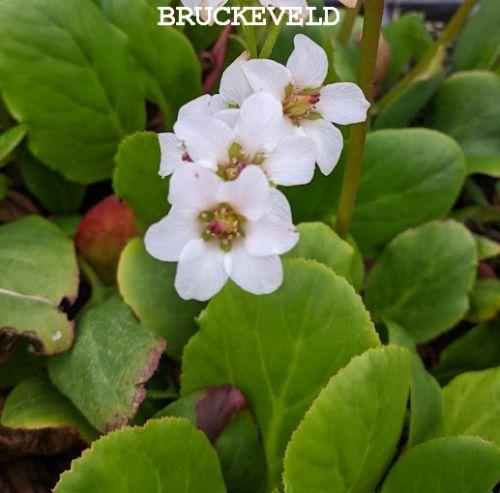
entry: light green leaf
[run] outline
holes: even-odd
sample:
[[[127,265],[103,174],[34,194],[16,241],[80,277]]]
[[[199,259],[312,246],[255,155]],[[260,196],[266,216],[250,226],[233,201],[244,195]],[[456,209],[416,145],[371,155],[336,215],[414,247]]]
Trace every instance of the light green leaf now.
[[[480,370],[493,367],[500,366],[500,320],[493,320],[489,322],[473,328],[466,334],[449,345],[441,352],[439,365],[433,370],[440,382],[445,383],[460,373],[467,371]]]
[[[48,211],[54,214],[69,214],[77,211],[85,195],[86,189],[83,185],[68,181],[59,173],[49,168],[36,160],[32,157],[26,154],[21,160],[20,167],[21,173],[24,181],[29,190],[40,202]]]
[[[43,376],[35,376],[20,383],[8,396],[5,402],[1,418],[1,425],[15,429],[36,430],[51,428],[69,428],[83,437],[88,443],[97,438],[98,434],[81,415],[69,400],[65,397]]]
[[[414,492],[437,493],[447,492],[460,493],[489,493],[500,479],[500,450],[492,444],[475,437],[453,437],[425,442],[407,451],[398,461],[391,470],[381,493],[405,493]]]
[[[136,314],[144,326],[152,330],[162,337],[167,342],[166,353],[180,361],[184,346],[197,329],[195,319],[205,305],[195,301],[186,301],[181,299],[174,288],[174,281],[177,264],[161,262],[151,257],[145,249],[142,239],[138,238],[130,241],[121,255],[118,270],[118,287],[123,298]]]
[[[116,195],[127,202],[133,211],[140,228],[144,230],[151,224],[159,220],[168,213],[169,207],[167,200],[168,192],[168,181],[162,180],[159,175],[160,155],[160,149],[157,134],[150,132],[135,133],[123,141],[115,158],[116,168],[113,177],[113,185]]]
[[[210,303],[199,319],[201,329],[187,345],[184,354],[182,385],[183,394],[215,385],[231,384],[243,391],[260,429],[267,461],[269,490],[279,482],[284,451],[291,434],[327,380],[356,355],[380,343],[362,302],[348,283],[321,264],[304,260],[288,260],[284,267],[284,283],[278,291],[268,296],[254,296],[239,289],[233,284],[228,284]]]
[[[496,0],[481,0],[479,10],[471,17],[458,38],[453,54],[454,71],[476,69],[490,69],[500,54],[500,3]]]
[[[434,431],[434,436],[476,435],[493,442],[500,447],[500,367],[482,371],[466,373],[460,375],[450,382],[444,389],[444,415],[441,425]]]
[[[410,411],[408,442],[408,446],[413,446],[421,442],[426,439],[434,428],[440,423],[443,413],[443,401],[441,389],[434,377],[427,371],[417,351],[416,344],[403,328],[393,322],[388,322],[387,327],[389,335],[389,340],[392,344],[396,344],[409,349],[412,353],[411,379],[410,382]]]
[[[500,281],[497,279],[489,279],[478,279],[476,282],[470,298],[470,310],[466,318],[473,323],[481,323],[495,318],[500,311]]]
[[[144,0],[92,0],[101,10],[105,16],[128,40],[128,47],[137,62],[140,72],[140,76],[146,91],[146,99],[159,105],[168,124],[173,124],[176,118],[178,109],[185,103],[199,96],[201,92],[201,70],[199,61],[193,48],[187,38],[177,28],[157,25],[159,18],[158,13]]]
[[[448,134],[458,141],[467,156],[473,156],[476,160],[481,156],[489,157],[500,155],[500,141],[498,137],[500,133],[500,76],[490,72],[475,71],[455,74],[442,84],[431,106],[429,121],[431,126]]]
[[[315,223],[303,223],[298,225],[300,236],[299,244],[285,256],[289,258],[302,258],[316,260],[322,263],[331,269],[337,274],[343,277],[354,286],[356,290],[360,289],[363,282],[364,272],[363,260],[356,247],[352,244],[340,238],[333,229],[323,223],[317,222]]]
[[[500,255],[500,244],[492,240],[485,236],[478,235],[474,235],[475,240],[478,253],[478,258],[480,261],[489,259],[494,258]]]
[[[467,174],[482,174],[496,178],[500,178],[500,152],[499,154],[490,156],[486,155],[474,156],[467,156]]]
[[[22,141],[26,134],[26,125],[21,124],[15,127],[9,129],[1,134],[0,135],[0,168],[2,165],[2,161],[4,161]]]
[[[109,23],[91,0],[1,0],[0,5],[0,87],[10,111],[16,119],[27,124],[30,149],[37,158],[69,179],[87,184],[110,177],[113,166],[113,158],[119,143],[124,136],[144,127],[145,121],[144,95],[131,58],[127,41],[121,33]]]
[[[50,360],[48,368],[51,379],[61,392],[67,396],[93,426],[104,433],[124,425],[134,416],[145,395],[144,385],[153,374],[157,367],[165,344],[137,322],[133,315],[122,301],[116,297],[112,297],[85,312],[78,324],[78,336],[71,351]]]
[[[423,342],[431,339],[454,326],[468,311],[468,297],[473,285],[477,262],[477,257],[474,239],[465,227],[452,221],[445,222],[432,222],[400,234],[386,248],[375,265],[368,280],[365,295],[365,301],[376,321],[390,321],[400,325],[417,342]]]
[[[295,493],[325,491],[367,493],[374,491],[397,450],[403,427],[409,389],[411,354],[407,350],[393,346],[370,350],[355,358],[335,375],[318,397],[293,435],[286,452],[284,479],[286,493]]]
[[[25,336],[34,342],[40,352],[44,354],[52,354],[64,351],[70,347],[73,339],[73,325],[57,307],[64,298],[75,300],[78,290],[78,267],[72,242],[51,222],[36,216],[31,216],[16,222],[0,227],[0,329],[15,332]]]
[[[53,493],[125,493],[141,491],[163,493],[225,493],[225,488],[215,451],[204,434],[183,418],[164,418],[150,421],[142,428],[126,428],[111,434],[93,443],[92,447],[79,458],[73,462],[71,470],[64,473]]]

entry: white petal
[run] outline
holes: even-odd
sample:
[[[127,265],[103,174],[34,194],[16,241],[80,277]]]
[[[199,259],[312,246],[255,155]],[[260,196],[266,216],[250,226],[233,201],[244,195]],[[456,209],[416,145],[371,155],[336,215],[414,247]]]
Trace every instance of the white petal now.
[[[303,9],[301,13],[300,18],[305,18],[307,15],[307,11],[306,9],[308,5],[306,0],[265,0],[260,2],[263,6],[273,6],[280,9],[284,9],[288,8],[299,9],[297,8]]]
[[[320,90],[320,100],[316,107],[317,111],[326,119],[332,122],[343,125],[358,123],[365,121],[370,104],[366,99],[361,89],[356,84],[347,82],[327,85]]]
[[[170,183],[168,201],[175,207],[179,209],[188,209],[197,211],[198,213],[211,208],[218,204],[218,198],[220,190],[224,183],[214,172],[197,164],[189,164],[178,168],[171,178]]]
[[[249,166],[242,171],[237,179],[233,181],[224,182],[223,187],[219,196],[219,201],[228,203],[235,208],[236,211],[250,221],[254,221],[258,219],[263,215],[267,208],[269,195],[271,188],[265,175],[259,167],[255,166]]]
[[[221,120],[226,123],[229,127],[234,128],[239,120],[240,114],[240,109],[234,108],[229,108],[222,110],[215,112],[215,117]]]
[[[205,94],[189,102],[180,108],[178,115],[178,120],[181,120],[195,116],[209,116],[213,113],[210,108],[212,96]]]
[[[221,94],[216,94],[211,97],[209,104],[209,109],[212,115],[215,115],[217,112],[222,111],[228,109],[228,105],[224,98]]]
[[[214,117],[199,116],[187,118],[180,120],[175,124],[174,129],[175,134],[184,142],[189,154],[193,161],[203,161],[211,164],[215,170],[217,164],[226,162],[228,158],[228,151],[233,141],[234,133],[230,127],[223,121]]]
[[[200,227],[196,215],[192,214],[187,211],[180,211],[172,208],[167,216],[160,221],[150,226],[145,235],[145,246],[150,255],[162,261],[177,261],[184,247],[192,240],[200,236]]]
[[[285,253],[292,249],[297,243],[299,239],[299,234],[295,226],[291,223],[279,220],[272,216],[267,216],[256,222],[249,222],[246,226],[245,232],[246,236],[244,242],[246,250],[253,255],[260,256],[277,255]]]
[[[183,157],[186,152],[186,150],[182,142],[172,133],[160,133],[158,136],[161,153],[161,160],[159,173],[161,177],[165,177],[171,174],[180,166],[184,165]]]
[[[321,47],[306,36],[302,34],[297,34],[294,39],[294,44],[295,48],[287,62],[287,67],[290,71],[293,77],[295,86],[301,89],[314,88],[319,88],[323,83],[326,77],[328,70],[328,61],[326,53]]]
[[[243,70],[252,88],[256,92],[268,92],[281,101],[285,98],[285,88],[292,82],[292,76],[288,69],[282,65],[272,60],[257,60],[253,59],[244,64]]]
[[[243,146],[244,150],[253,156],[260,152],[268,153],[273,151],[278,145],[282,138],[284,133],[282,104],[269,93],[258,93],[251,96],[243,103],[236,129],[236,141]]]
[[[334,125],[323,119],[311,121],[307,120],[301,121],[301,126],[307,137],[311,139],[315,146],[316,150],[316,161],[322,173],[328,175],[332,172],[339,160],[343,147],[343,137],[340,131]]]
[[[262,166],[268,177],[271,181],[278,185],[291,186],[305,184],[309,183],[313,177],[315,165],[315,147],[311,140],[305,137],[288,136],[283,139],[275,151],[269,155]]]
[[[283,269],[279,256],[257,257],[251,255],[240,245],[235,245],[230,253],[232,260],[232,268],[230,276],[233,281],[244,290],[257,295],[268,294],[279,288],[283,280]]]
[[[215,243],[211,242],[207,242],[202,239],[198,239],[190,242],[183,250],[179,261],[175,282],[175,287],[181,298],[186,299],[194,299],[200,301],[206,301],[219,292],[227,281],[228,276],[224,267],[224,262],[225,252]]]
[[[360,0],[339,0],[342,4],[349,8],[355,8],[357,4],[358,1],[362,1]]]
[[[252,93],[252,89],[243,71],[243,66],[249,58],[249,53],[245,51],[226,69],[222,75],[220,83],[220,93],[226,102],[226,103],[240,107],[248,96]]]
[[[275,188],[272,188],[269,196],[268,205],[268,209],[267,214],[271,216],[275,219],[289,223],[292,223],[292,213],[290,205],[286,197],[282,192]]]

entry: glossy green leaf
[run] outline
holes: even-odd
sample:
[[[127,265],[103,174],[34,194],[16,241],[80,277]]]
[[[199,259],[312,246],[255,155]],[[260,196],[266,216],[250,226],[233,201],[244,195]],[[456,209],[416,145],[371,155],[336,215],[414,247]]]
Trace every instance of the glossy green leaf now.
[[[477,263],[475,242],[468,230],[457,222],[432,222],[400,234],[386,248],[377,261],[368,280],[365,295],[365,301],[376,321],[389,321],[399,324],[417,342],[423,342],[431,339],[452,327],[466,314],[469,304],[468,297],[473,285]]]
[[[150,132],[142,132],[133,135],[125,139],[121,145],[115,159],[116,167],[113,177],[113,185],[116,195],[126,201],[133,211],[139,226],[142,229],[159,220],[168,213],[169,207],[167,200],[168,192],[168,181],[164,180],[159,176],[160,150],[157,134]]]
[[[429,121],[431,126],[448,134],[459,142],[467,156],[475,157],[484,156],[498,156],[500,152],[500,140],[498,136],[500,132],[500,76],[490,72],[475,71],[455,74],[442,84],[431,106]]]
[[[130,241],[122,253],[118,269],[118,287],[123,298],[136,314],[144,326],[152,330],[162,337],[167,342],[166,353],[180,361],[184,346],[197,329],[195,319],[205,305],[195,301],[185,301],[179,297],[174,287],[176,264],[172,263],[161,262],[151,257],[145,249],[142,239],[137,238]]]
[[[457,41],[453,54],[453,64],[456,71],[460,70],[481,69],[490,69],[495,61],[498,59],[500,42],[500,3],[496,0],[481,0],[479,3],[480,8],[470,19],[462,31]]]
[[[409,450],[396,462],[383,486],[382,493],[397,493],[416,492],[437,493],[449,492],[458,493],[488,493],[500,480],[500,450],[492,444],[476,437],[453,437],[425,442]]]
[[[164,418],[150,421],[142,428],[126,428],[111,434],[93,443],[92,447],[73,463],[71,470],[64,473],[53,493],[125,493],[138,491],[164,493],[226,493],[215,451],[206,437],[186,420],[181,418]]]
[[[500,311],[500,279],[478,279],[476,282],[470,298],[470,310],[466,318],[473,323],[481,323],[495,318]]]
[[[440,361],[434,372],[440,382],[446,383],[460,373],[476,370],[481,370],[493,367],[500,366],[500,320],[493,320],[489,322],[473,328],[466,334],[453,342],[442,351],[440,355]]]
[[[500,447],[500,367],[476,372],[465,373],[452,380],[444,389],[444,418],[441,424],[434,432],[434,436],[476,435],[493,442]]]
[[[20,169],[24,182],[29,190],[48,211],[54,214],[68,214],[76,212],[80,206],[85,194],[86,189],[83,185],[68,181],[59,173],[49,168],[28,155],[24,155],[21,161]]]
[[[65,397],[43,376],[35,376],[20,383],[8,396],[5,402],[1,418],[1,425],[15,429],[37,430],[52,428],[68,427],[82,436],[88,443],[97,438],[98,434],[81,415],[69,400]]]
[[[7,105],[16,119],[27,124],[30,149],[37,158],[71,180],[88,183],[108,178],[113,167],[113,158],[120,140],[127,134],[143,128],[145,123],[145,109],[143,91],[135,71],[127,41],[119,31],[109,23],[91,0],[2,0],[0,4],[0,85]]]
[[[411,353],[395,346],[370,350],[355,358],[335,375],[317,398],[293,435],[286,452],[284,477],[285,491],[291,493],[324,491],[370,493],[374,491],[397,450],[404,423],[410,380]]]
[[[23,335],[34,341],[37,351],[46,354],[52,354],[64,351],[69,348],[73,339],[73,325],[58,308],[64,298],[75,300],[78,289],[78,269],[74,248],[70,240],[51,222],[36,216],[31,216],[16,222],[0,227],[0,329],[10,331]]]
[[[356,290],[360,289],[363,282],[364,272],[363,260],[356,247],[352,244],[340,238],[332,228],[323,223],[317,222],[315,223],[303,223],[298,225],[300,236],[299,242],[293,250],[285,255],[289,258],[302,258],[314,260],[322,263],[331,269],[337,274],[343,277],[354,286]]]
[[[26,134],[26,125],[18,125],[18,126],[11,128],[0,134],[0,168],[3,162],[13,151],[21,142],[24,138]]]
[[[284,269],[284,283],[278,291],[268,296],[254,296],[239,289],[233,284],[228,284],[210,303],[199,319],[201,329],[187,345],[184,354],[182,385],[183,394],[215,385],[232,384],[243,392],[259,426],[264,446],[268,471],[268,490],[279,482],[284,451],[291,434],[327,380],[356,355],[379,344],[377,335],[360,299],[346,281],[321,264],[303,260],[287,260]]]
[[[84,312],[77,327],[78,336],[72,350],[49,361],[49,376],[58,389],[70,399],[94,427],[103,432],[112,430],[124,425],[135,415],[138,407],[145,397],[144,385],[154,373],[164,348],[164,343],[136,321],[133,315],[122,301],[115,296]]]
[[[465,176],[465,164],[463,154],[456,142],[441,133],[425,129],[382,130],[368,134],[365,155],[352,226],[352,234],[364,256],[373,259],[389,241],[400,232],[430,220],[444,217],[452,207],[459,195]],[[296,221],[327,220],[334,221],[345,163],[345,150],[343,158],[332,174],[326,178],[317,172],[311,184],[286,189],[285,193],[290,200]]]
[[[176,118],[178,109],[185,103],[199,96],[201,92],[201,70],[199,61],[193,48],[187,38],[177,28],[157,25],[159,18],[158,13],[144,0],[92,0],[101,10],[104,15],[128,41],[128,48],[136,60],[142,84],[145,86],[146,99],[159,105],[168,123],[173,124]]]

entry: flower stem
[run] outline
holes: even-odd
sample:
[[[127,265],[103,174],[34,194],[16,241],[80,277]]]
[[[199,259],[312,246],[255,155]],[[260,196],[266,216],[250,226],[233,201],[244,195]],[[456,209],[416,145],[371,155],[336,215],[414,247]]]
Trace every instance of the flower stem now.
[[[242,24],[242,29],[247,49],[250,54],[250,58],[257,58],[258,56],[257,45],[254,27],[248,25]]]
[[[342,23],[341,30],[339,34],[338,40],[341,46],[345,47],[348,43],[358,14],[360,10],[363,0],[358,0],[356,6],[351,9],[347,9],[344,19]]]
[[[272,25],[259,55],[261,59],[269,58],[272,52],[281,32],[283,24],[283,20],[282,22]]]
[[[433,44],[411,71],[404,77],[394,89],[383,97],[372,110],[372,113],[377,113],[385,106],[396,98],[407,88],[420,79],[426,79],[432,76],[441,66],[444,58],[446,47],[456,39],[478,0],[466,0],[456,12],[439,38]]]
[[[367,119],[366,121],[352,126],[350,132],[349,149],[339,202],[336,229],[339,235],[343,238],[348,236],[352,220],[358,187],[361,174],[362,161],[364,156],[365,146],[369,124]],[[373,89],[377,56],[384,5],[384,0],[366,0],[363,31],[360,50],[360,56],[358,72],[358,83],[369,101],[373,101]]]

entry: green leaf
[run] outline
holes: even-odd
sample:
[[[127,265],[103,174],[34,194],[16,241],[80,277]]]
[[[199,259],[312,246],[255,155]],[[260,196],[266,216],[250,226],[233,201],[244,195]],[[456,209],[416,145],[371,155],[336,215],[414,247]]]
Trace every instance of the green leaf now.
[[[420,492],[433,493],[451,492],[456,493],[472,493],[489,492],[500,480],[500,450],[492,444],[475,437],[453,437],[425,442],[407,451],[398,461],[391,470],[382,490],[382,493]]]
[[[423,129],[381,130],[368,136],[366,152],[363,165],[363,173],[358,193],[353,222],[352,233],[365,256],[373,256],[396,235],[406,229],[446,215],[456,201],[464,179],[464,164],[462,152],[453,140],[439,133]]]
[[[493,320],[489,322],[473,328],[466,334],[452,343],[441,352],[439,364],[434,371],[439,381],[446,383],[458,374],[466,371],[481,370],[493,367],[500,366],[500,321]]]
[[[130,56],[128,43],[122,34],[108,22],[91,0],[1,0],[0,5],[0,87],[10,111],[16,119],[27,124],[30,149],[37,158],[69,179],[83,183],[89,183],[109,178],[113,167],[113,158],[120,141],[127,134],[143,128],[145,124],[144,95]]]
[[[228,284],[210,303],[199,319],[201,330],[189,342],[184,352],[182,391],[184,395],[211,386],[231,384],[243,391],[259,426],[264,446],[268,471],[268,491],[279,482],[284,451],[291,434],[316,396],[329,379],[354,356],[379,343],[368,314],[351,286],[343,279],[321,264],[303,260],[287,260],[284,269],[284,283],[277,292],[266,296],[254,296],[239,289],[233,284]]]
[[[185,417],[206,433],[218,454],[228,492],[241,493],[265,493],[265,465],[264,456],[258,430],[251,414],[248,410],[245,398],[236,388],[229,386],[219,386],[192,393],[175,401],[158,413],[155,417],[172,416]]]
[[[29,190],[50,213],[57,214],[68,214],[76,212],[80,206],[85,194],[86,189],[83,185],[68,181],[59,173],[50,169],[30,156],[26,154],[21,160],[20,170],[24,181]]]
[[[410,369],[411,355],[407,350],[394,346],[370,350],[355,358],[335,375],[318,397],[293,435],[286,452],[284,478],[286,493],[322,491],[369,493],[374,491],[397,450],[403,427],[410,382]]]
[[[187,38],[178,30],[173,27],[158,26],[158,15],[145,0],[91,0],[102,9],[104,16],[128,39],[128,48],[137,62],[140,77],[146,91],[146,99],[159,105],[168,123],[173,124],[176,118],[178,109],[185,103],[200,95],[201,91],[201,70],[199,61],[193,48]]]
[[[434,432],[435,437],[462,435],[479,436],[500,446],[500,367],[482,371],[466,373],[458,376],[444,388],[444,416],[441,424]]]
[[[168,213],[169,207],[167,200],[168,190],[168,181],[162,180],[159,175],[160,155],[160,149],[157,134],[150,132],[135,133],[123,141],[115,158],[116,168],[113,177],[113,185],[116,195],[126,201],[134,213],[140,229],[144,230],[151,224],[159,220]]]
[[[500,244],[492,240],[485,236],[478,235],[474,235],[475,240],[478,253],[478,258],[480,261],[494,258],[500,256]]]
[[[499,154],[490,156],[486,155],[476,156],[467,156],[467,174],[482,174],[496,178],[500,178],[500,152]]]
[[[164,418],[150,421],[142,428],[127,428],[111,434],[93,443],[91,449],[85,452],[82,457],[73,462],[71,470],[64,473],[53,493],[82,493],[87,492],[104,493],[147,492],[170,493],[225,493],[225,488],[215,452],[203,433],[182,418]]]
[[[26,125],[19,125],[9,129],[0,135],[0,168],[2,165],[2,161],[4,161],[22,141],[26,134]]]
[[[431,106],[429,121],[431,126],[448,134],[457,140],[462,147],[466,155],[478,158],[482,156],[500,156],[500,140],[498,136],[500,132],[500,76],[490,72],[475,71],[455,74],[442,84]]]
[[[477,263],[475,242],[472,236],[465,227],[452,221],[446,222],[432,222],[401,234],[390,243],[379,258],[369,277],[365,294],[365,301],[376,322],[389,321],[401,325],[416,342],[426,342],[454,326],[464,316],[468,309],[468,295],[473,285]]]
[[[384,87],[389,87],[395,83],[406,69],[410,61],[417,61],[423,56],[432,43],[432,37],[428,31],[425,22],[423,13],[410,12],[391,22],[383,28],[383,35],[390,48],[390,64],[388,73],[384,81]]]
[[[495,318],[500,311],[500,281],[497,279],[478,279],[475,284],[470,299],[470,310],[466,318],[473,323],[481,323]]]
[[[409,425],[408,446],[413,446],[425,440],[436,426],[440,423],[443,413],[443,401],[441,389],[439,385],[432,375],[428,373],[417,351],[417,348],[415,343],[402,327],[389,321],[387,325],[390,343],[399,345],[408,349],[412,352],[412,359],[410,389],[410,416]]]
[[[289,258],[301,258],[315,260],[322,263],[331,269],[337,274],[343,277],[359,291],[363,282],[364,272],[363,260],[355,246],[339,237],[336,232],[324,223],[317,222],[315,223],[303,223],[298,225],[300,236],[299,244],[285,256]]]
[[[496,0],[482,0],[480,3],[480,9],[471,17],[458,38],[453,54],[454,71],[476,69],[490,69],[500,53],[499,49],[500,43],[500,3]]]
[[[97,438],[98,434],[87,422],[69,400],[65,397],[43,376],[36,376],[21,382],[8,396],[4,405],[1,420],[2,425],[13,429],[36,430],[51,428],[69,428],[83,437],[88,443]]]
[[[197,329],[195,319],[205,305],[195,301],[185,301],[179,297],[174,287],[176,264],[172,263],[161,262],[151,257],[145,249],[142,239],[138,238],[130,241],[122,253],[118,269],[118,286],[121,294],[125,301],[133,310],[144,326],[152,330],[162,337],[167,342],[166,353],[180,361],[184,346]]]
[[[465,176],[464,156],[456,142],[441,133],[421,128],[382,130],[368,134],[360,182],[352,226],[352,234],[365,258],[374,258],[392,238],[409,227],[417,226],[427,221],[444,217],[451,209],[459,195]],[[302,222],[321,219],[332,220],[338,203],[345,162],[345,152],[336,170],[327,178],[317,173],[309,185],[286,189],[286,195],[290,199],[295,220]]]
[[[113,297],[85,312],[78,324],[78,336],[71,351],[50,360],[48,367],[50,378],[60,391],[68,397],[95,428],[104,432],[112,430],[124,425],[134,416],[145,395],[144,385],[155,372],[165,344],[137,322],[133,315],[119,298]]]
[[[74,301],[78,291],[78,267],[72,242],[51,222],[36,216],[30,216],[16,222],[0,227],[0,329],[22,334],[35,342],[42,354],[53,354],[67,350],[71,345],[73,338],[73,325],[62,312],[57,309],[64,297]]]

